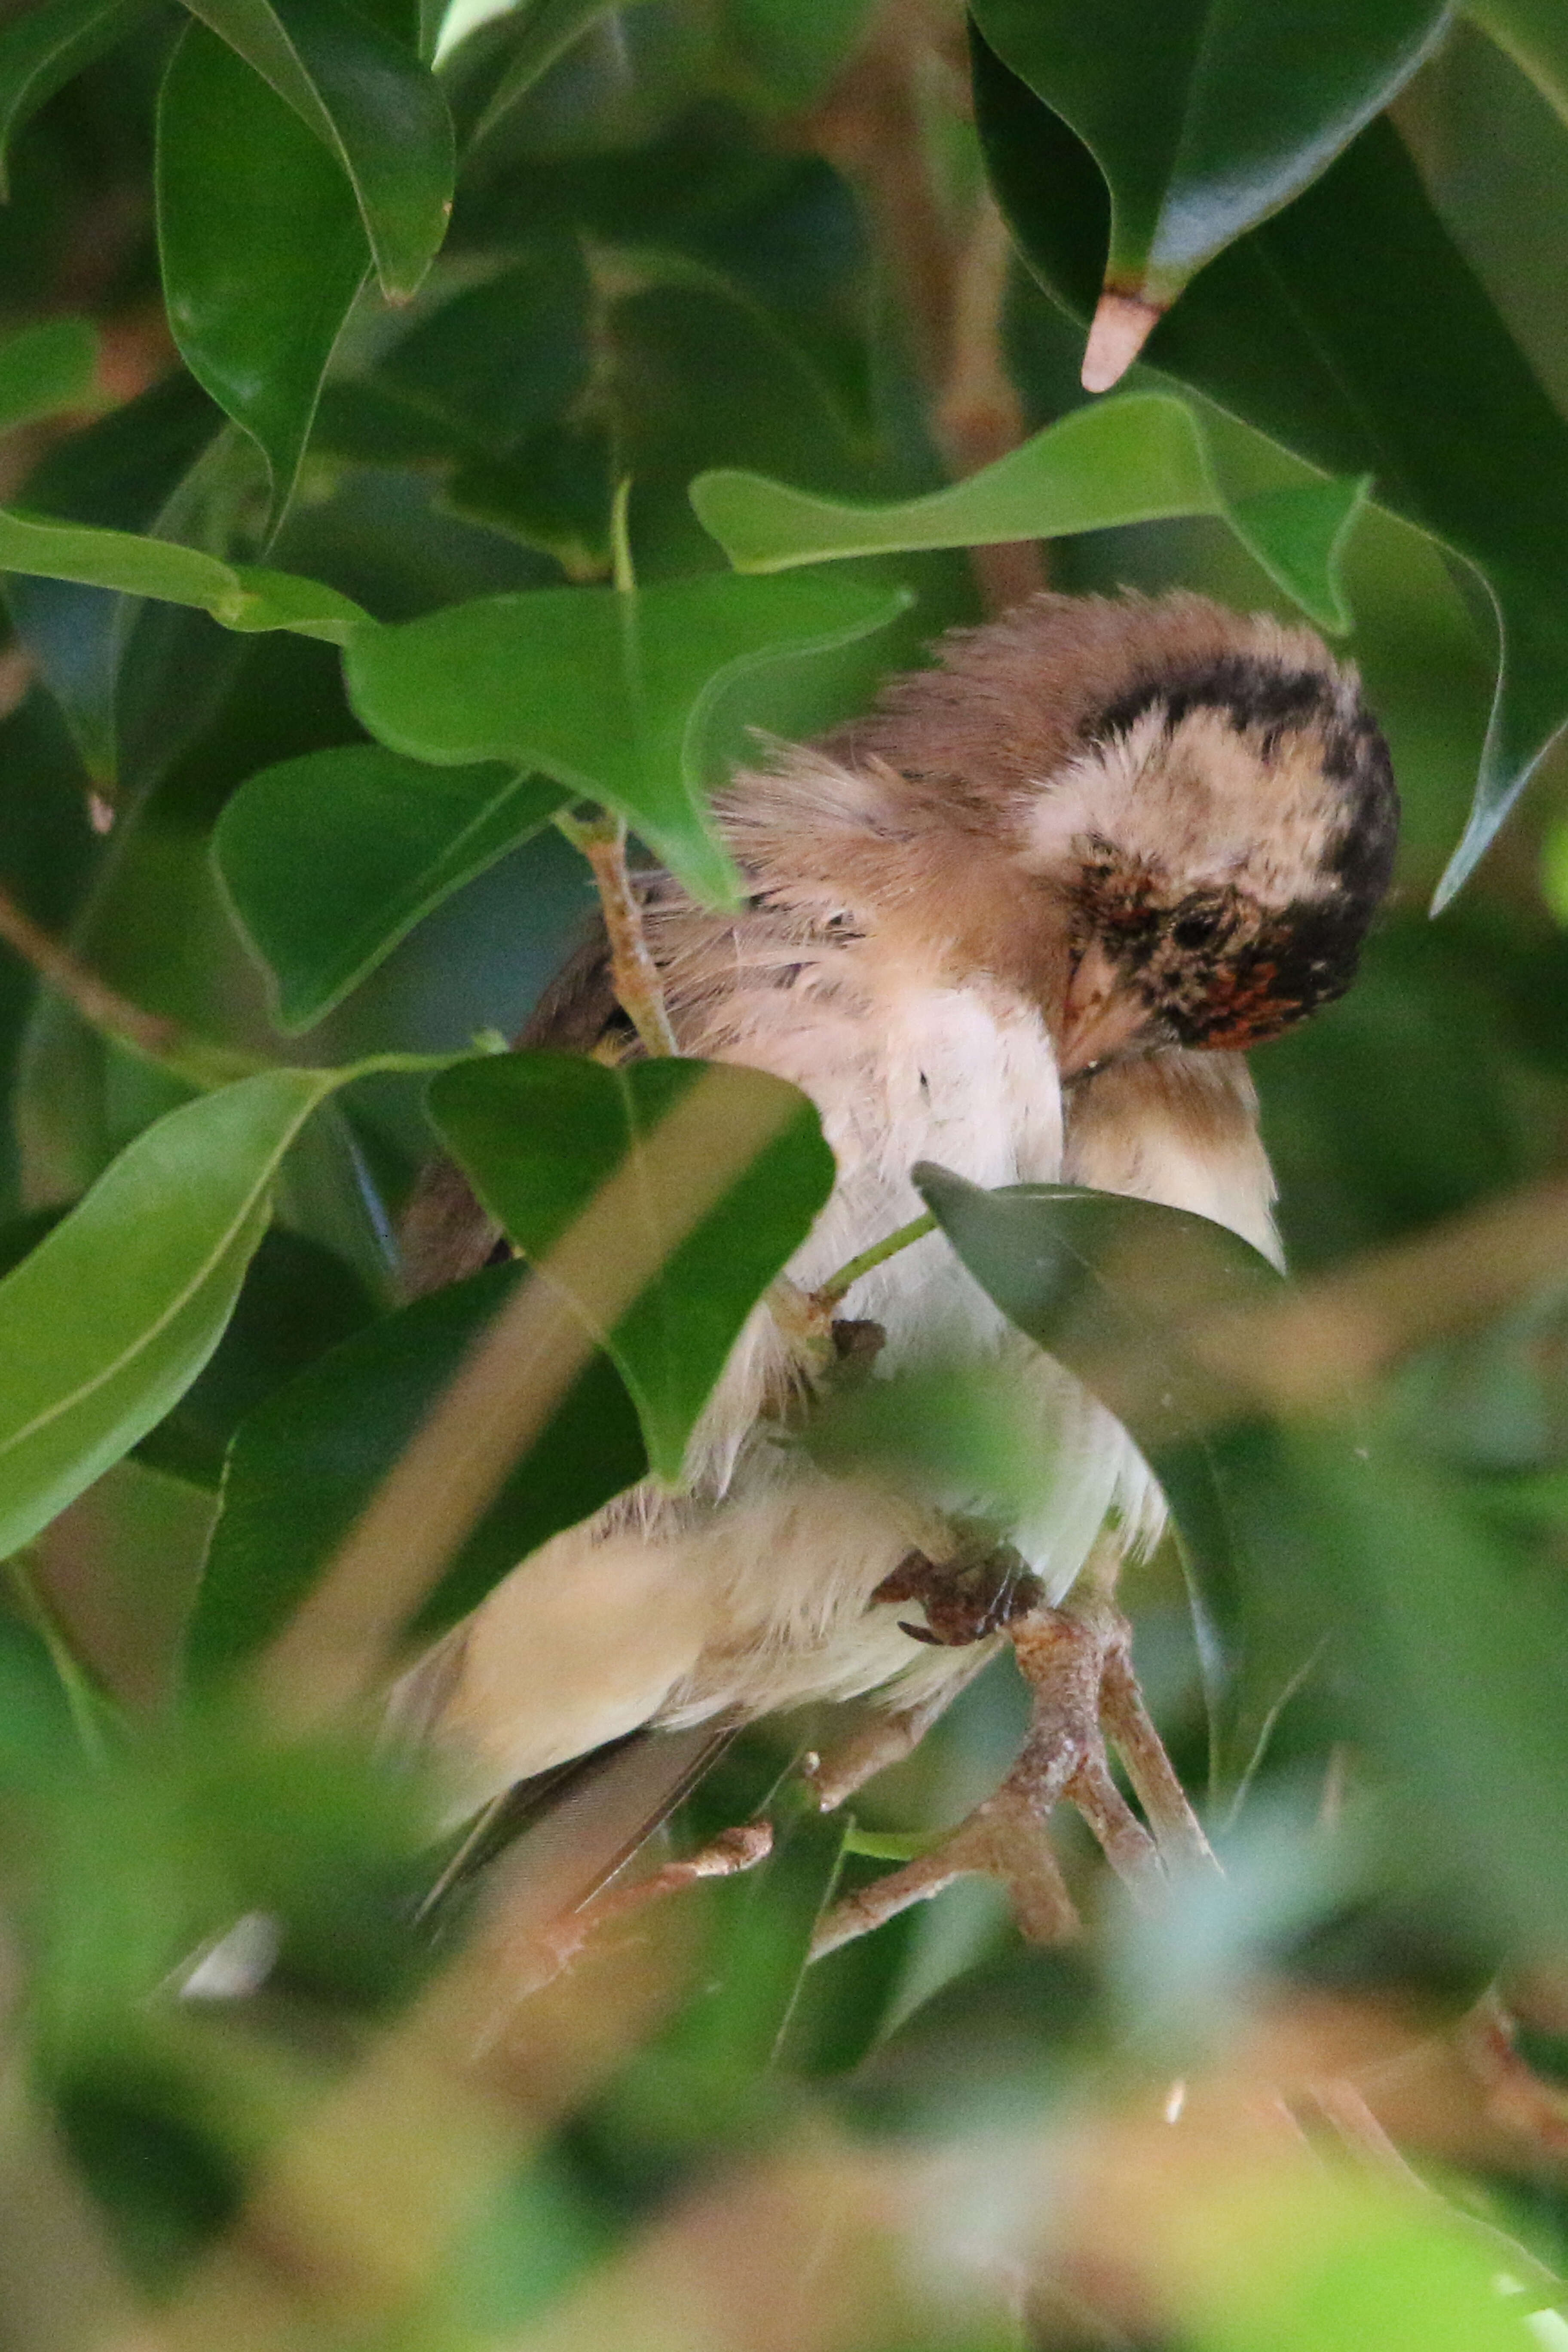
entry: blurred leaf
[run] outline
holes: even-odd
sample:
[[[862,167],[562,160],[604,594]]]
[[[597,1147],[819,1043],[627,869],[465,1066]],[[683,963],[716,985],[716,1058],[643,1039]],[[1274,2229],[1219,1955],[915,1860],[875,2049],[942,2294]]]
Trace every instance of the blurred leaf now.
[[[146,16],[151,0],[44,0],[10,18],[0,32],[0,200],[9,199],[9,150],[17,131],[60,87],[122,38]]]
[[[467,446],[503,451],[565,410],[587,384],[593,360],[589,273],[579,239],[560,235],[540,237],[480,283],[465,288],[428,311],[380,358],[374,374],[377,388],[389,388],[426,414],[444,417],[459,429]]]
[[[1442,35],[1448,0],[1278,0],[1262,11],[1242,0],[1178,0],[1152,10],[1142,0],[1117,0],[1086,16],[1068,0],[973,0],[973,16],[991,50],[1085,143],[1110,188],[1111,222],[1105,289],[1163,309],[1214,255],[1298,195],[1393,98]]]
[[[702,474],[690,487],[691,502],[700,519],[742,572],[773,572],[830,557],[1047,538],[1193,513],[1219,514],[1267,571],[1322,627],[1342,633],[1351,624],[1339,575],[1338,558],[1370,485],[1370,477],[1233,497],[1225,483],[1224,451],[1185,402],[1145,392],[1080,409],[963,481],[916,499],[877,506],[817,498],[754,475],[724,469]]]
[[[432,768],[369,744],[323,751],[264,770],[243,785],[226,806],[212,844],[217,870],[246,939],[275,977],[279,1024],[289,1034],[310,1027],[343,998],[428,911],[547,823],[566,796],[561,786],[495,765],[458,769]]]
[[[724,21],[726,37],[740,55],[747,92],[766,106],[793,113],[820,100],[854,56],[872,16],[871,0],[817,0],[811,8],[802,8],[793,0],[728,0]]]
[[[524,1271],[515,1265],[492,1268],[379,1320],[327,1355],[252,1412],[237,1433],[188,1640],[188,1663],[200,1678],[226,1672],[262,1647],[289,1621]],[[636,1412],[613,1364],[595,1355],[424,1604],[409,1632],[429,1639],[448,1629],[542,1543],[588,1516],[644,1475],[647,1464]]]
[[[0,568],[56,580],[72,581],[205,609],[227,628],[242,632],[288,629],[340,645],[365,617],[359,608],[327,584],[258,567],[230,565],[197,549],[152,536],[54,522],[11,509],[0,509]]]
[[[62,318],[26,329],[0,341],[0,433],[9,432],[21,424],[63,410],[86,404],[92,399],[99,339],[88,320]]]
[[[1564,121],[1568,122],[1568,24],[1555,0],[1463,0],[1462,14],[1484,30],[1522,69]]]
[[[216,401],[254,441],[268,468],[272,526],[276,527],[290,499],[327,365],[371,261],[355,197],[330,154],[293,110],[203,24],[187,26],[170,58],[158,110],[157,194],[160,253],[169,321],[186,364]]]
[[[784,1082],[756,1070],[671,1058],[616,1068],[563,1055],[528,1052],[487,1059],[444,1073],[430,1088],[430,1114],[486,1206],[524,1256],[541,1262],[602,1185],[626,1165],[642,1170],[641,1220],[658,1241],[658,1272],[610,1332],[593,1332],[616,1363],[637,1407],[652,1466],[666,1481],[679,1481],[689,1438],[750,1311],[806,1234],[833,1185],[835,1166],[814,1107]],[[693,1227],[685,1201],[661,1182],[645,1150],[663,1120],[699,1080],[711,1089],[714,1129],[750,1108],[776,1104],[782,1122],[721,1199]]]
[[[344,0],[187,0],[187,5],[283,98],[340,164],[353,192],[379,281],[388,299],[407,299],[417,289],[443,239],[451,204],[454,167],[452,127],[443,97],[434,77],[374,20]]]
[[[738,877],[706,814],[706,789],[712,776],[708,726],[738,687],[773,667],[847,644],[887,625],[904,605],[900,593],[842,580],[751,582],[715,577],[634,591],[569,589],[482,600],[356,636],[344,664],[354,710],[370,730],[397,751],[444,765],[493,760],[550,774],[574,793],[592,795],[621,814],[694,895],[710,903],[733,904]]]
[[[1146,358],[1317,466],[1337,475],[1373,474],[1376,499],[1466,560],[1486,586],[1500,632],[1497,692],[1470,821],[1438,889],[1443,905],[1472,871],[1542,753],[1568,718],[1568,601],[1559,555],[1568,533],[1568,429],[1444,231],[1394,131],[1380,122],[1365,130],[1311,189],[1216,258],[1152,334]],[[982,42],[975,45],[975,91],[988,171],[1030,268],[1059,306],[1081,320],[1092,312],[1102,272],[1108,208],[1089,152]]]
[[[269,1213],[269,1191],[283,1155],[315,1108],[372,1064],[324,1070],[273,1070],[228,1085],[168,1113],[139,1135],[47,1238],[0,1283],[0,1555],[20,1548],[167,1413],[205,1365],[218,1344]]]
[[[637,0],[524,0],[507,13],[507,64],[471,134],[475,143],[483,139],[595,23]]]

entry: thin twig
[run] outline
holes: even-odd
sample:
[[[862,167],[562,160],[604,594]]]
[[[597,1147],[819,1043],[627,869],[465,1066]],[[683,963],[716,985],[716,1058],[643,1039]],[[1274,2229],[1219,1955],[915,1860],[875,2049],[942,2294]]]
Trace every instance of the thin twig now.
[[[563,812],[556,816],[557,826],[589,862],[597,887],[610,950],[612,979],[616,996],[648,1055],[658,1057],[678,1054],[679,1047],[667,1009],[658,968],[644,935],[640,909],[626,865],[626,849],[627,835],[626,824],[606,815],[585,821]]]
[[[0,887],[0,937],[94,1030],[205,1092],[269,1066],[259,1058],[203,1038],[174,1020],[150,1013],[120,993],[30,918],[9,893]]]

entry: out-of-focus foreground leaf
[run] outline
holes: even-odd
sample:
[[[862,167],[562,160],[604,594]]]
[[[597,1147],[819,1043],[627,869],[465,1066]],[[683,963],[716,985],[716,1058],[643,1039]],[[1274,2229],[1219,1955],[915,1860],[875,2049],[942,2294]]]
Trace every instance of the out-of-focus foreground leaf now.
[[[9,198],[9,150],[17,132],[60,86],[125,37],[148,11],[152,0],[43,0],[10,18],[0,34],[0,201]]]
[[[593,1061],[547,1052],[495,1057],[443,1074],[430,1088],[430,1114],[484,1203],[522,1255],[538,1263],[601,1186],[623,1168],[637,1173],[637,1212],[657,1274],[611,1330],[590,1329],[616,1363],[638,1409],[651,1465],[666,1481],[679,1481],[692,1429],[751,1309],[802,1241],[832,1187],[835,1167],[813,1105],[786,1083],[754,1069],[671,1059],[611,1070]],[[693,1221],[681,1169],[659,1171],[650,1154],[664,1123],[700,1083],[713,1133],[752,1126],[758,1149],[717,1203]]]
[[[515,1265],[492,1268],[384,1318],[333,1350],[252,1413],[236,1434],[189,1637],[189,1663],[200,1677],[225,1671],[265,1646],[322,1571],[376,1488],[524,1272]],[[647,1465],[636,1412],[612,1362],[595,1354],[417,1614],[410,1633],[435,1637],[477,1604],[490,1588],[552,1536],[581,1520],[640,1477]]]
[[[1438,893],[1444,902],[1473,869],[1535,765],[1568,718],[1568,605],[1558,553],[1568,533],[1568,429],[1442,227],[1394,130],[1374,122],[1298,201],[1221,253],[1152,333],[1148,364],[1189,383],[1292,451],[1335,475],[1373,475],[1376,500],[1465,560],[1487,587],[1500,632],[1497,692],[1471,817]],[[989,173],[1026,261],[1049,295],[1073,317],[1087,320],[1097,300],[1107,235],[1107,199],[1092,159],[1069,129],[982,41],[975,44],[975,91]]]

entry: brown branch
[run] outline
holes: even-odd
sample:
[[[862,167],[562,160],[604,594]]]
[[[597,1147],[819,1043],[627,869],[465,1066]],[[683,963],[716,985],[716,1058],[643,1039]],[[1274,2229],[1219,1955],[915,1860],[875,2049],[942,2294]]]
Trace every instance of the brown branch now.
[[[0,887],[0,938],[96,1032],[206,1091],[267,1066],[255,1057],[202,1038],[176,1021],[150,1013],[120,993],[28,916],[8,892]]]
[[[588,860],[597,887],[610,950],[612,976],[616,996],[648,1055],[658,1057],[674,1055],[679,1051],[666,1005],[659,974],[643,931],[641,912],[626,859],[626,826],[606,816],[586,822],[563,813],[556,817],[557,826]]]

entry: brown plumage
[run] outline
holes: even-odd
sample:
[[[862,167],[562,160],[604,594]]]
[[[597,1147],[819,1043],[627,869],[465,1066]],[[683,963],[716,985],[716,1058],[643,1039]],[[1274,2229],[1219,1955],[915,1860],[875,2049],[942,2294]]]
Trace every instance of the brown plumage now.
[[[1041,596],[996,623],[945,639],[935,667],[893,681],[875,710],[808,749],[777,745],[722,794],[718,812],[751,895],[738,917],[696,908],[666,876],[645,882],[646,928],[683,1052],[764,1066],[813,1096],[838,1160],[838,1186],[790,1272],[808,1290],[920,1209],[908,1171],[927,1158],[984,1184],[1059,1179],[1162,1200],[1219,1220],[1277,1255],[1253,1087],[1234,1046],[1273,1034],[1341,992],[1390,874],[1396,810],[1386,752],[1351,674],[1309,633],[1184,595],[1155,602]],[[910,1640],[907,1560],[952,1557],[980,1498],[830,1475],[769,1433],[770,1404],[791,1385],[790,1347],[764,1307],[749,1323],[694,1440],[682,1497],[642,1490],[546,1547],[499,1590],[415,1684],[478,1795],[649,1723],[684,1725],[869,1691],[910,1717],[929,1716],[1002,1637],[955,1649]],[[879,1373],[944,1359],[995,1364],[1034,1415],[1053,1473],[1037,1507],[994,1537],[1052,1599],[1068,1591],[1109,1517],[1123,1549],[1148,1539],[1161,1520],[1160,1496],[1126,1435],[1071,1379],[1005,1325],[936,1236],[866,1276],[844,1307],[886,1332]],[[541,1009],[523,1041],[586,1051],[615,1028],[603,953],[589,947]],[[483,1258],[490,1243],[442,1179],[415,1213],[424,1286],[434,1241],[447,1276]]]

